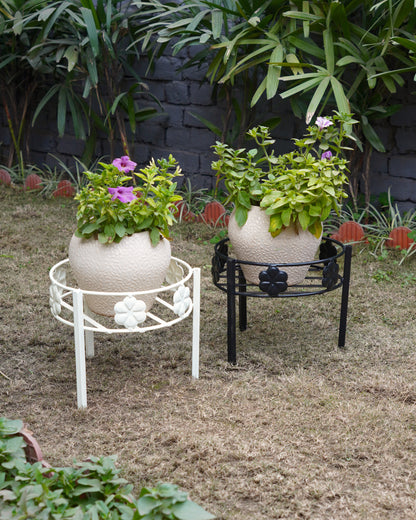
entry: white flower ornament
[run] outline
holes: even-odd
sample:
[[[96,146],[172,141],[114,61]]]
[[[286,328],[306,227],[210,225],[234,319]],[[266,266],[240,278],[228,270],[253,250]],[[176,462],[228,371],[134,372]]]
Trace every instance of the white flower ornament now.
[[[190,292],[189,288],[184,286],[185,285],[180,285],[174,295],[173,299],[174,307],[174,312],[179,316],[183,316],[189,308],[192,302],[190,296]]]
[[[115,314],[114,318],[116,323],[123,326],[128,329],[133,329],[139,324],[143,323],[146,319],[146,305],[144,301],[138,300],[132,296],[126,296],[124,300],[115,304],[114,308]]]
[[[49,289],[50,295],[49,302],[51,310],[53,316],[58,316],[61,311],[61,297],[64,289],[53,283],[52,282]],[[56,270],[55,277],[56,281],[66,286],[66,271],[61,268]]]

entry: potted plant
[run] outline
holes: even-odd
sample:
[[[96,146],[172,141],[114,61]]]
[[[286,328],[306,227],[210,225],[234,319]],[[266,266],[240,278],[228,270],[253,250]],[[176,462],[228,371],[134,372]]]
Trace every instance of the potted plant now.
[[[153,160],[137,173],[134,171],[137,165],[126,156],[114,160],[111,164],[99,163],[101,170],[95,173],[85,172],[89,182],[74,198],[80,202],[77,213],[77,228],[71,240],[69,248],[69,261],[80,289],[98,292],[128,292],[145,291],[159,288],[164,280],[170,263],[171,251],[169,240],[169,228],[175,221],[175,202],[181,200],[181,196],[175,193],[176,183],[173,179],[180,174],[180,168],[174,158]],[[95,313],[108,316],[114,316],[114,305],[121,297],[85,295],[88,306]],[[154,295],[142,297],[148,311],[154,300]],[[132,176],[125,175],[130,172],[134,175],[134,184]]]
[[[268,149],[274,142],[267,127],[259,126],[252,129],[246,134],[255,141],[257,147],[249,149],[234,149],[226,144],[217,142],[213,147],[219,159],[211,164],[219,179],[223,181],[229,194],[227,202],[233,203],[234,207],[228,227],[229,237],[238,259],[244,261],[283,264],[313,261],[322,236],[322,223],[329,215],[332,209],[338,212],[341,200],[347,196],[344,187],[347,180],[347,161],[341,152],[348,148],[343,145],[344,138],[351,137],[351,125],[356,122],[349,115],[336,113],[331,117],[318,117],[314,125],[308,126],[306,133],[302,139],[294,139],[296,149],[289,153],[278,155]],[[289,286],[300,283],[305,276],[309,265],[287,268]],[[242,265],[247,282],[259,284],[258,275],[262,268]]]

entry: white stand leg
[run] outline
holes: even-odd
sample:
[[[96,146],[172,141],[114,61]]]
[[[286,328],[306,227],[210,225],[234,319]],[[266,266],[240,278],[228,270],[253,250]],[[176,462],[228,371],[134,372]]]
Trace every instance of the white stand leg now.
[[[94,333],[93,331],[85,330],[86,353],[86,358],[91,358],[93,357],[95,353],[94,348]],[[84,303],[84,311],[85,315],[92,317],[92,313],[85,302]]]
[[[78,408],[87,408],[86,376],[85,349],[84,327],[83,308],[83,293],[79,290],[74,290],[73,295],[74,327],[75,352],[76,368],[77,390],[77,400]]]
[[[192,377],[198,380],[199,376],[199,353],[200,331],[200,268],[194,268],[193,271],[193,325],[192,348]]]

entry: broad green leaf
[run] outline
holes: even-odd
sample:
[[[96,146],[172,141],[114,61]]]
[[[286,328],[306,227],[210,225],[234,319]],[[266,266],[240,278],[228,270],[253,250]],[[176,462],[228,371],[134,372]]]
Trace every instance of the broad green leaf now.
[[[86,27],[92,51],[93,51],[94,57],[98,57],[100,52],[99,48],[98,35],[98,28],[94,19],[94,17],[90,9],[82,7],[81,10]]]
[[[311,121],[318,107],[321,102],[330,81],[330,77],[328,76],[323,78],[314,93],[307,110],[307,115],[306,120]]]
[[[248,213],[246,208],[240,205],[239,204],[236,208],[235,213],[235,218],[237,223],[239,227],[241,227],[246,223],[247,219]]]
[[[302,229],[306,230],[308,228],[310,221],[310,217],[307,211],[301,211],[298,215],[297,217],[302,228]]]
[[[362,60],[353,56],[349,55],[345,56],[344,56],[337,61],[336,64],[339,67],[344,67],[352,63],[362,63]]]
[[[173,505],[172,510],[175,517],[179,520],[212,520],[216,518],[213,515],[204,510],[201,506],[189,500]]]
[[[315,77],[307,81],[299,83],[297,86],[293,87],[282,93],[281,92],[281,96],[283,99],[291,96],[296,94],[300,92],[304,93],[320,83],[322,79],[322,77],[320,73],[316,73]],[[295,76],[295,79],[300,77],[299,76]]]
[[[222,31],[224,16],[221,10],[219,9],[214,9],[212,12],[212,34],[214,39],[218,39],[221,35]]]
[[[281,69],[281,67],[275,64],[283,62],[283,46],[279,43],[273,51],[270,58],[266,80],[266,91],[267,99],[270,99],[274,97],[277,91]]]
[[[331,84],[334,94],[337,106],[339,112],[347,114],[351,113],[350,105],[348,100],[343,89],[342,85],[335,77],[331,77]]]
[[[379,137],[372,126],[369,124],[368,119],[365,123],[362,119],[362,130],[365,137],[369,142],[374,149],[382,153],[386,152],[385,151],[385,148]]]
[[[78,47],[75,45],[71,45],[71,46],[67,48],[63,56],[63,57],[67,59],[68,63],[67,69],[69,73],[72,70],[76,64],[78,60]]]
[[[290,208],[288,208],[284,210],[281,215],[282,224],[287,227],[288,226],[290,225],[292,214],[292,209]]]
[[[249,193],[245,191],[239,191],[238,194],[238,200],[239,204],[243,206],[248,209],[252,208],[251,207],[251,204],[250,197]]]
[[[274,214],[270,216],[270,222],[269,231],[274,237],[278,235],[281,232],[282,228],[282,222],[281,215],[279,212],[278,214]]]
[[[330,74],[334,74],[334,52],[333,37],[332,32],[329,28],[323,31],[323,39],[325,55],[327,69]]]
[[[288,39],[289,43],[301,50],[323,61],[325,58],[325,54],[322,48],[317,45],[309,40],[305,40],[294,36],[289,36]]]

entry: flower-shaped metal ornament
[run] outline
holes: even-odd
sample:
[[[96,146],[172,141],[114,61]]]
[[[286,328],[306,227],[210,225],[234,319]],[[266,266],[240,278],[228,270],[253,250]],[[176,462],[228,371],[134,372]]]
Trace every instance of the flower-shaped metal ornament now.
[[[189,288],[184,286],[185,285],[180,285],[176,291],[173,298],[174,308],[174,313],[181,317],[186,313],[192,303],[190,296],[190,292]]]
[[[61,311],[61,297],[64,289],[53,283],[52,283],[49,290],[50,294],[49,302],[51,310],[53,316],[58,316]],[[64,268],[60,268],[55,271],[54,277],[56,281],[66,286],[66,272]]]
[[[169,286],[170,285],[171,285],[181,281],[183,279],[184,275],[184,271],[181,265],[173,259],[171,259],[165,279]]]
[[[53,316],[57,316],[60,314],[61,310],[61,297],[62,291],[57,285],[53,284],[51,284],[49,290],[50,294],[49,303],[51,310]]]
[[[126,296],[124,300],[115,304],[114,308],[115,314],[114,319],[117,324],[121,325],[130,330],[134,329],[139,324],[143,323],[146,319],[146,305],[144,301],[138,300],[132,296]]]
[[[322,285],[330,290],[335,286],[338,280],[339,267],[336,261],[332,260],[324,267],[323,272]]]
[[[276,266],[270,266],[267,270],[261,271],[259,275],[260,284],[259,285],[260,290],[267,293],[271,296],[275,296],[280,293],[285,291],[288,287],[287,282],[288,276],[286,272],[282,271]]]

